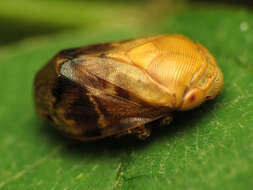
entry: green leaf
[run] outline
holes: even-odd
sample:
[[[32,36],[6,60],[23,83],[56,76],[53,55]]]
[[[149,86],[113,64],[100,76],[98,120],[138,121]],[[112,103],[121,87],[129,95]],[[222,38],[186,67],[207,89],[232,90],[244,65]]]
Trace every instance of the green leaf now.
[[[127,3],[122,1],[107,3],[109,2],[86,1],[74,0],[72,1],[64,0],[2,0],[0,6],[0,46],[26,38],[36,36],[56,33],[60,31],[70,31],[82,28],[89,31],[96,29],[97,31],[101,31],[100,26],[105,30],[106,28],[117,27],[121,27],[125,25],[129,28],[133,27],[133,25],[138,28],[136,24],[142,16],[139,8],[133,3]]]
[[[253,16],[251,12],[221,9],[209,10],[194,8],[179,14],[173,18],[165,18],[158,29],[147,29],[151,33],[180,33],[188,36],[206,46],[214,55],[224,74],[224,87],[220,95],[214,100],[209,102],[194,110],[185,112],[178,112],[174,114],[174,120],[171,125],[161,128],[154,128],[150,138],[144,141],[140,141],[126,137],[119,140],[106,140],[89,143],[78,143],[66,139],[43,123],[33,110],[33,79],[36,71],[60,49],[103,41],[107,41],[128,38],[148,33],[133,30],[131,27],[113,31],[109,29],[103,31],[62,33],[62,34],[27,41],[18,45],[8,47],[0,51],[0,116],[1,120],[0,125],[0,189],[109,189],[165,189],[249,189],[253,184],[252,180],[253,174],[253,75]]]

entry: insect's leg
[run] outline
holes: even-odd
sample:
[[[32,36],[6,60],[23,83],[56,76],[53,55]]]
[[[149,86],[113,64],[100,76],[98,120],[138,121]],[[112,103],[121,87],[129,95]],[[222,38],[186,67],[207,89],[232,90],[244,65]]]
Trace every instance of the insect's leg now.
[[[145,124],[144,124],[142,125],[141,125],[135,128],[129,129],[123,133],[121,133],[115,136],[117,139],[117,137],[121,137],[127,135],[134,135],[139,139],[143,140],[150,136],[152,128],[151,126],[145,126]]]
[[[169,115],[161,119],[160,124],[160,126],[164,126],[168,125],[172,122],[173,118],[172,115]]]
[[[132,134],[136,136],[138,139],[143,140],[150,136],[152,129],[152,127],[151,126],[147,126],[143,125],[144,126],[137,127],[133,129],[128,130],[128,134]]]
[[[149,124],[137,127],[133,129],[128,130],[128,134],[132,134],[136,136],[139,139],[143,140],[150,136],[152,129],[152,127],[157,126],[163,126],[168,125],[172,122],[173,118],[172,115],[169,115],[165,117],[160,120],[159,123],[156,122]]]
[[[161,126],[169,125],[172,120],[172,114],[168,114],[166,117],[162,118],[159,119],[152,122],[148,123],[141,124],[134,128],[131,128],[120,134],[116,135],[116,137],[120,137],[126,135],[130,135],[128,134],[134,135],[139,139],[143,140],[150,136],[152,129],[152,127]]]
[[[137,138],[143,140],[150,136],[152,129],[152,127],[158,126],[162,126],[169,125],[172,121],[173,118],[172,115],[169,115],[165,117],[160,120],[159,123],[155,122],[150,124],[145,125],[132,129],[130,129],[128,133],[131,134],[135,135]]]

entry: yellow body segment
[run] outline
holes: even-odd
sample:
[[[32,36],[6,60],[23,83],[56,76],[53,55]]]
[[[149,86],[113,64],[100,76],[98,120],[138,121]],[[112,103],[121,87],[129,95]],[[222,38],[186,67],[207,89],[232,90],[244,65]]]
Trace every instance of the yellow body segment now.
[[[138,88],[134,90],[136,94],[148,100],[149,103],[160,105],[169,106],[173,109],[190,109],[199,105],[206,99],[210,99],[216,96],[222,87],[223,83],[223,76],[212,55],[201,45],[192,41],[188,38],[181,35],[161,35],[147,38],[141,38],[136,40],[124,42],[118,50],[116,48],[107,53],[111,57],[123,61],[128,64],[136,66],[149,75],[149,79],[154,81],[146,81],[148,82],[154,83],[160,87],[162,92],[165,91],[167,97],[161,97],[161,95],[154,95],[161,92],[155,91],[149,92],[147,88]],[[129,83],[130,87],[137,86],[133,83]],[[136,72],[137,77],[143,78]],[[145,98],[146,96],[150,96],[150,98]],[[165,103],[160,100],[166,100]]]

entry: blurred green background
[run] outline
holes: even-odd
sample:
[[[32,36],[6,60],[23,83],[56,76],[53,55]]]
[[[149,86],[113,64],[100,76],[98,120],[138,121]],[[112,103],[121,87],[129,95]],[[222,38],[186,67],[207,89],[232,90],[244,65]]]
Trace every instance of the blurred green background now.
[[[252,2],[244,0],[203,1],[199,0],[129,0],[95,0],[91,1],[73,0],[1,0],[0,5],[0,154],[0,190],[29,189],[63,190],[96,189],[120,190],[139,189],[190,189],[194,190],[213,189],[251,189],[253,185],[253,74],[253,23]],[[154,129],[150,138],[144,141],[140,141],[130,137],[114,140],[105,140],[89,143],[79,143],[64,138],[40,120],[34,111],[32,93],[33,79],[36,72],[54,55],[61,49],[101,42],[126,39],[162,33],[181,33],[206,46],[215,57],[224,75],[224,87],[221,93],[215,100],[211,101],[192,111],[174,113],[174,120],[171,125]]]

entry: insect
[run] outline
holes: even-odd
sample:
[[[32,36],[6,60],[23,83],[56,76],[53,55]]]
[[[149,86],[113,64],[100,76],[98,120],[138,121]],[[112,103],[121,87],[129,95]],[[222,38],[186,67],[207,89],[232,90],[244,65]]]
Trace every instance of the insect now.
[[[206,100],[214,98],[220,91],[223,85],[223,76],[213,56],[200,44],[191,40],[183,35],[174,34],[172,35],[160,35],[110,43],[103,43],[60,51],[57,55],[50,60],[36,75],[34,87],[35,103],[36,109],[40,116],[52,124],[65,135],[78,140],[87,141],[99,139],[111,136],[119,136],[127,134],[135,134],[139,139],[144,139],[150,135],[152,127],[164,122],[168,124],[172,118],[172,112],[175,110],[188,110],[196,107]]]

